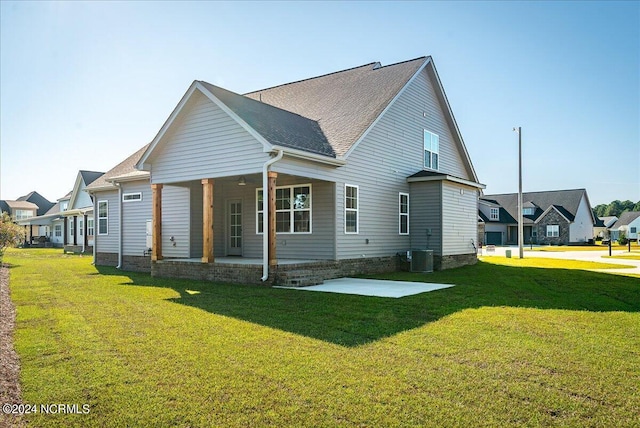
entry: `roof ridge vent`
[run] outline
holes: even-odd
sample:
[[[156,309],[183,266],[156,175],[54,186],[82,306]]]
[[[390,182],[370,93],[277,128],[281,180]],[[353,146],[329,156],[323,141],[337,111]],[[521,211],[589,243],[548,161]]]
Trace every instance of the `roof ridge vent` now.
[[[373,67],[373,71],[374,70],[381,68],[382,66],[380,62],[375,62]]]

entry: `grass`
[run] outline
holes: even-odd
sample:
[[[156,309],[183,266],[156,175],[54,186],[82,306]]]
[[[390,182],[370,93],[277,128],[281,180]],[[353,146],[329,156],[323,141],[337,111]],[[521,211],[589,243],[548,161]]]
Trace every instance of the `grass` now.
[[[486,256],[480,258],[483,262],[505,266],[530,267],[552,269],[566,269],[573,270],[578,269],[583,270],[606,269],[616,269],[633,268],[633,265],[627,265],[587,261],[578,260],[560,259],[544,258],[526,257],[522,259],[516,258],[510,258],[498,256]]]
[[[102,268],[98,272],[88,257],[64,256],[52,250],[11,250],[4,259],[11,264],[11,291],[18,312],[16,346],[21,359],[24,403],[65,403],[90,404],[90,413],[79,415],[31,415],[26,419],[34,426],[519,426],[544,425],[575,426],[640,426],[640,283],[637,279],[579,270],[518,267],[481,262],[474,266],[429,274],[396,273],[384,276],[396,279],[454,283],[456,287],[399,299],[392,299],[154,278]]]
[[[594,244],[596,245],[573,245],[553,246],[549,245],[543,246],[537,246],[530,249],[525,244],[525,249],[528,251],[557,252],[576,251],[603,251],[608,250],[608,245]],[[612,251],[627,251],[629,246],[625,245],[621,245],[614,244],[612,247]],[[631,247],[632,251],[639,251],[640,247],[637,243],[632,243]]]

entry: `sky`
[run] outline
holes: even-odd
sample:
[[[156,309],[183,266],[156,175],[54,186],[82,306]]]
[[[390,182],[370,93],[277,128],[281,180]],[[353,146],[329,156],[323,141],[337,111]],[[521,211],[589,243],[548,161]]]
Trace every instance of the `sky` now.
[[[640,2],[593,1],[549,2],[335,2],[152,2],[22,2],[0,1],[0,199],[14,199],[35,190],[54,202],[72,189],[78,170],[107,171],[153,139],[193,80],[204,80],[239,94],[378,61],[386,65],[427,55],[432,56],[480,182],[486,185],[485,194],[518,192],[518,136],[512,128],[522,126],[523,190],[532,191],[586,188],[592,206],[617,200],[640,201]]]

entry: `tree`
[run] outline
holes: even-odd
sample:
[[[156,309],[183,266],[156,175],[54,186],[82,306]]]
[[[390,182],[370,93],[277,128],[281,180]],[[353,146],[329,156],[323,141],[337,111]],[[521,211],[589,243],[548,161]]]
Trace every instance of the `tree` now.
[[[5,212],[0,213],[0,259],[1,259],[6,248],[18,245],[20,243],[24,240],[25,233],[23,228],[12,222],[11,217]]]

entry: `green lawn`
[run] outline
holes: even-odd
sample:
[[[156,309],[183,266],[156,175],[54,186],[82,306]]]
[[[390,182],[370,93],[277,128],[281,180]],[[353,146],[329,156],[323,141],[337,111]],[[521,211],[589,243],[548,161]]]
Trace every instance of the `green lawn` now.
[[[640,281],[634,278],[577,270],[506,266],[483,262],[473,266],[430,274],[396,273],[385,277],[457,284],[451,288],[399,299],[380,298],[198,282],[160,279],[91,266],[91,257],[65,256],[53,250],[8,250],[5,261],[11,263],[11,290],[18,314],[15,346],[21,358],[23,402],[36,404],[61,403],[91,406],[88,414],[29,415],[31,426],[158,426],[540,426],[640,426]]]

